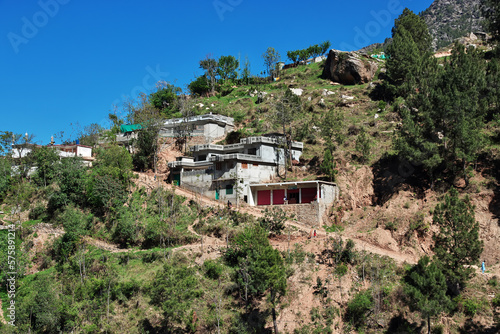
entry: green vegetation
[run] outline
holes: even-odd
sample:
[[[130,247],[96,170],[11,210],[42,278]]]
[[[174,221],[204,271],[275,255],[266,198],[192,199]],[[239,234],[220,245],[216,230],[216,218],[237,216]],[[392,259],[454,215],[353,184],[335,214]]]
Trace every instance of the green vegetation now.
[[[271,47],[263,55],[268,75],[277,81],[252,76],[248,59],[241,65],[235,56],[208,57],[198,63],[204,73],[189,84],[191,98],[181,95],[180,89],[168,83],[160,83],[154,93],[140,95],[139,100],[126,106],[127,122],[141,124],[133,153],[112,143],[124,119],[111,114],[112,128],[103,135],[109,142],[96,151],[92,169],[85,167],[80,158],[59,158],[53,149],[39,148],[18,161],[9,155],[12,139],[21,151],[30,146],[33,140],[7,131],[0,132],[0,198],[5,220],[21,223],[15,244],[18,250],[18,333],[99,333],[193,333],[197,332],[256,333],[276,332],[280,316],[306,287],[312,289],[316,305],[297,318],[293,333],[330,333],[339,331],[378,332],[415,332],[421,329],[420,318],[426,319],[428,332],[431,318],[444,314],[452,318],[481,316],[499,319],[494,307],[500,307],[498,279],[475,280],[470,266],[477,264],[483,249],[471,199],[452,188],[432,212],[433,221],[425,220],[428,207],[415,213],[416,201],[410,200],[397,204],[409,218],[384,217],[385,227],[402,248],[408,246],[416,230],[419,240],[433,240],[434,259],[422,258],[416,266],[398,265],[390,258],[355,250],[355,241],[340,237],[346,227],[338,210],[335,224],[324,228],[330,235],[319,253],[307,249],[317,238],[276,250],[268,239],[285,240],[287,214],[283,210],[266,209],[260,219],[234,210],[206,207],[160,187],[146,189],[134,184],[132,169],[142,171],[158,167],[158,127],[163,118],[182,117],[211,112],[234,117],[238,127],[222,141],[228,145],[248,136],[282,132],[287,165],[283,180],[316,179],[343,182],[359,165],[369,165],[376,179],[375,196],[391,197],[381,192],[389,183],[386,173],[396,166],[395,155],[412,163],[417,172],[401,180],[412,191],[425,193],[429,188],[445,192],[452,185],[464,185],[460,191],[467,194],[488,184],[494,208],[499,184],[495,170],[500,146],[499,83],[500,63],[496,55],[455,45],[452,56],[438,64],[429,53],[431,38],[422,20],[408,9],[396,20],[386,68],[373,85],[341,86],[321,79],[324,62],[279,71],[280,54]],[[286,52],[293,63],[327,52],[329,42],[302,50]],[[55,238],[35,246],[40,222],[65,231]],[[0,281],[5,284],[7,238],[0,232]],[[306,142],[298,169],[289,152],[292,139]],[[101,129],[94,124],[80,134],[87,145],[97,145]],[[189,129],[178,129],[179,144],[187,152]],[[453,324],[455,332],[467,332],[468,328]],[[303,94],[297,97],[289,88],[302,88]],[[293,231],[290,238],[307,239]],[[486,174],[487,181],[471,179]],[[38,169],[28,178],[29,171],[34,165]],[[1,293],[5,311],[7,297]],[[355,96],[352,102],[341,95]]]
[[[457,190],[452,188],[449,194],[445,195],[443,203],[437,205],[434,211],[434,221],[440,228],[440,233],[434,236],[434,251],[441,267],[448,281],[450,282],[454,292],[458,294],[472,275],[473,269],[469,266],[477,263],[483,250],[483,241],[479,239],[479,224],[475,219],[474,208],[468,196],[463,199],[459,199]]]

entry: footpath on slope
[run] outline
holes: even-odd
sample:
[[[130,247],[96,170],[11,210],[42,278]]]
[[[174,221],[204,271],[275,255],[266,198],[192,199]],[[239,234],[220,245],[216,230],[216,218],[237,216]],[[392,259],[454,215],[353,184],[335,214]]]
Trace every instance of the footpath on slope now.
[[[164,188],[174,191],[177,194],[185,197],[189,200],[197,201],[203,206],[219,207],[224,206],[225,203],[220,202],[186,189],[159,181],[154,179],[154,176],[141,173],[138,173],[139,177],[137,180],[137,185],[143,185],[152,190],[159,185]],[[360,251],[364,250],[378,255],[387,256],[393,259],[398,263],[404,263],[415,264],[419,261],[416,256],[395,251],[375,245],[367,241],[356,237],[352,233],[340,234],[344,239],[351,239],[355,244],[356,250]],[[321,228],[317,230],[317,238],[300,240],[295,240],[294,243],[304,243],[308,240],[314,241],[326,240],[327,237],[340,235],[337,233],[329,233]],[[258,218],[263,216],[262,210],[257,207],[241,206],[233,210],[250,214]],[[292,226],[304,235],[310,235],[311,227],[300,224],[300,222],[288,221],[284,224],[288,226]],[[288,240],[271,242],[275,248],[286,248],[288,245]]]

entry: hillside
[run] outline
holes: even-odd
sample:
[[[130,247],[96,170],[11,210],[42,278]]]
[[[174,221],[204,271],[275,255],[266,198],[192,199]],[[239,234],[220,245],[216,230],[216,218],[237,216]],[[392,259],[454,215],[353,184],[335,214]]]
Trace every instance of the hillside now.
[[[291,333],[426,333],[496,333],[500,332],[500,135],[498,74],[500,61],[484,56],[489,46],[481,45],[475,50],[458,48],[452,52],[424,59],[435,68],[416,69],[417,47],[413,48],[408,68],[399,67],[403,83],[387,82],[390,60],[375,59],[359,54],[330,51],[328,60],[281,69],[271,78],[222,79],[210,92],[205,76],[197,79],[204,94],[187,96],[175,94],[175,86],[163,86],[133,110],[136,140],[120,147],[116,138],[124,138],[117,115],[113,127],[94,141],[90,168],[78,157],[63,157],[52,146],[34,147],[27,140],[22,148],[32,148],[29,154],[0,158],[0,269],[0,280],[16,295],[0,291],[0,332],[5,333]],[[241,139],[256,137],[276,145],[276,157],[285,149],[272,140],[285,131],[287,139],[304,143],[301,157],[286,163],[270,178],[266,177],[259,188],[288,182],[295,192],[299,181],[323,181],[341,189],[339,199],[329,206],[326,220],[312,223],[290,213],[319,207],[320,195],[310,202],[252,205],[244,200],[231,204],[217,195],[221,185],[208,197],[200,186],[189,189],[171,175],[178,161],[194,166],[199,162],[213,168],[187,170],[191,177],[201,183],[220,172],[223,155],[201,157],[187,147],[198,145],[220,151],[232,144],[230,153],[237,158]],[[157,121],[175,117],[194,118],[211,113],[234,118],[234,130],[217,138],[195,137],[196,127],[171,137],[161,136]],[[242,170],[260,167],[247,162],[258,153],[242,152]],[[235,175],[225,195],[237,193],[242,180]],[[16,270],[17,283],[9,284],[8,272]],[[12,320],[11,304],[15,304],[15,329],[6,323]],[[447,2],[436,1],[432,10],[441,11]],[[432,265],[425,264],[426,255],[432,259]],[[419,75],[431,71],[429,78]]]

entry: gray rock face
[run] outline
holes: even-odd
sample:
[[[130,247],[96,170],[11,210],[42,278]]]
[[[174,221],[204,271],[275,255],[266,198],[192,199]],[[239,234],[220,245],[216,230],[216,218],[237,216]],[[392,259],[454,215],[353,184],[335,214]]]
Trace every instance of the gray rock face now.
[[[422,18],[426,21],[433,39],[433,48],[436,50],[453,43],[455,39],[468,35],[472,32],[479,32],[483,31],[482,22],[484,18],[481,11],[481,0],[435,0],[430,7],[420,14]]]
[[[329,53],[327,60],[326,60],[322,76],[327,79],[347,85],[366,83],[372,80],[378,68],[378,63],[356,52],[344,52],[332,49]]]

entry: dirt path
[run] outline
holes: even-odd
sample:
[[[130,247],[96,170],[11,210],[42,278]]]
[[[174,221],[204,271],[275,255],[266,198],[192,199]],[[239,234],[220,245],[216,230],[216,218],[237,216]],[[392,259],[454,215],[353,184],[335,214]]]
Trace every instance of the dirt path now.
[[[354,241],[356,249],[359,251],[363,250],[380,255],[392,258],[398,263],[405,263],[414,264],[418,262],[418,257],[411,254],[407,254],[384,248],[349,234],[341,235],[346,239],[350,239]],[[159,183],[163,188],[172,190],[177,194],[185,197],[190,200],[197,200],[201,205],[215,207],[219,207],[225,204],[206,197],[183,188],[173,186],[164,182],[160,182],[154,181],[154,175],[139,174],[139,182],[151,188],[151,189]],[[292,221],[287,221],[285,225],[294,227],[303,235],[310,236],[311,227],[303,225],[298,222]],[[258,218],[263,216],[261,208],[245,206],[241,206],[236,210],[250,214]],[[317,229],[317,239],[311,239],[311,242],[318,242],[318,247],[320,241],[323,242],[327,236],[338,235],[334,233],[329,233],[322,229]],[[288,247],[288,241],[282,242],[274,242],[273,246],[280,249]],[[184,246],[178,248],[184,249],[190,246],[199,247],[201,243]],[[200,237],[202,237],[194,231],[191,226],[191,232]]]

